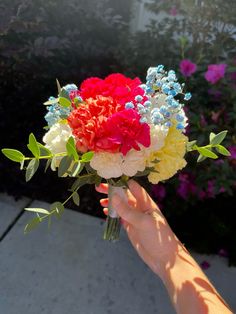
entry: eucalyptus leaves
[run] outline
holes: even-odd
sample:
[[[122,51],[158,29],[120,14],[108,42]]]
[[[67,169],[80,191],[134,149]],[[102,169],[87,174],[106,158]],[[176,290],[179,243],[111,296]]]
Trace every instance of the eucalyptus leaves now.
[[[225,156],[230,156],[230,152],[222,145],[221,144],[224,139],[226,136],[228,131],[224,130],[226,131],[221,131],[220,133],[216,134],[212,132],[209,137],[209,144],[204,146],[199,146],[197,145],[195,140],[187,143],[187,150],[188,152],[193,151],[198,151],[199,155],[197,162],[201,162],[207,158],[216,159],[219,157],[216,153],[217,152],[222,155]]]
[[[63,202],[55,202],[51,205],[49,210],[42,208],[25,208],[26,211],[30,211],[35,213],[36,217],[29,221],[24,230],[26,234],[33,229],[41,222],[48,219],[48,224],[50,227],[52,216],[60,217],[64,210],[65,204],[71,199],[73,199],[74,203],[79,206],[80,200],[78,192],[80,187],[86,184],[99,184],[102,180],[90,166],[89,168],[89,162],[93,156],[93,152],[89,152],[79,155],[76,149],[73,136],[69,138],[66,144],[66,151],[58,154],[54,154],[47,148],[36,140],[35,136],[31,133],[29,136],[29,143],[26,145],[33,156],[29,157],[24,156],[24,154],[17,150],[6,148],[1,150],[3,154],[12,161],[20,163],[20,169],[25,171],[25,177],[26,181],[30,180],[39,168],[40,161],[47,160],[45,168],[45,173],[51,164],[54,158],[60,158],[58,169],[58,176],[61,177],[68,176],[77,178],[70,189],[71,195]],[[82,174],[84,168],[86,174]]]

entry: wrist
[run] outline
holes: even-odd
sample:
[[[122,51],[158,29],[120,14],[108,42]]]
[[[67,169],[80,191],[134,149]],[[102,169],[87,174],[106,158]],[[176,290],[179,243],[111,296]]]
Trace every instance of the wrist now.
[[[180,265],[184,262],[188,262],[188,260],[192,259],[191,255],[189,253],[182,243],[176,238],[176,239],[175,243],[172,243],[172,249],[167,252],[163,253],[163,255],[158,257],[158,263],[155,263],[154,272],[162,279],[163,283],[167,282],[169,278],[169,273],[171,269],[176,269],[183,266]]]

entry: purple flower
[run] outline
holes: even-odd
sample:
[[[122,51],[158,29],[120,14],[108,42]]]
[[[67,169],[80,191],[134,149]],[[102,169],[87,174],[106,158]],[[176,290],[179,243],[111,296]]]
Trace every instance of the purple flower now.
[[[206,199],[207,197],[207,195],[205,191],[201,190],[200,190],[198,194],[199,199],[202,200]]]
[[[152,194],[156,197],[158,201],[162,201],[165,198],[166,194],[166,190],[164,185],[162,184],[160,184],[156,185],[158,184],[152,186]]]
[[[228,149],[231,155],[229,158],[234,160],[235,158],[236,160],[236,146],[230,146]]]
[[[218,90],[213,89],[209,89],[208,92],[209,95],[213,96],[213,99],[217,101],[218,100],[222,97],[222,92]]]
[[[190,77],[195,71],[196,73],[197,66],[196,64],[187,59],[185,59],[180,62],[180,70],[182,74],[186,77]]]
[[[186,200],[190,194],[194,194],[196,191],[196,187],[193,180],[193,176],[192,178],[188,173],[181,173],[178,178],[180,183],[177,189],[177,192],[180,197]]]
[[[215,196],[215,181],[213,180],[208,180],[207,185],[207,197],[210,198],[214,198]]]
[[[220,186],[219,193],[223,193],[227,191],[226,190],[223,186],[221,188]]]
[[[205,270],[208,269],[210,267],[210,263],[206,261],[203,261],[200,265],[204,271]]]
[[[222,248],[218,251],[218,255],[222,257],[228,257],[228,251],[226,249]]]
[[[210,64],[212,65],[208,65],[208,69],[204,76],[205,76],[205,79],[212,84],[213,84],[217,83],[220,79],[224,77],[226,68],[228,66],[225,64]]]
[[[204,115],[202,114],[200,114],[200,125],[203,129],[206,125],[207,127],[207,122]]]
[[[220,165],[224,164],[224,160],[219,158],[216,160],[214,160],[214,162],[215,164],[220,166]]]
[[[174,6],[170,8],[169,14],[172,16],[176,16],[178,12],[177,13],[177,8]]]

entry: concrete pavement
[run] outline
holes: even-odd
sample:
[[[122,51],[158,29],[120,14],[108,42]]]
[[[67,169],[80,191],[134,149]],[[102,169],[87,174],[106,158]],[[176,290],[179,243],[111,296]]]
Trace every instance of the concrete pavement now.
[[[0,314],[9,314],[118,314],[122,313],[133,314],[171,314],[175,313],[162,283],[147,267],[139,258],[127,239],[126,235],[122,232],[120,241],[116,243],[109,243],[102,240],[101,236],[103,231],[104,222],[100,219],[72,211],[67,209],[60,220],[53,221],[49,232],[45,223],[27,235],[22,234],[26,222],[32,217],[32,213],[24,212],[6,235],[0,244]],[[236,310],[235,288],[236,284],[236,268],[229,268],[225,259],[217,256],[206,256],[194,254],[198,261],[208,260],[212,265],[206,272],[213,283],[232,308]],[[1,195],[0,200],[0,231],[4,232],[6,225],[16,217],[30,200],[25,199],[15,203],[11,198]],[[48,208],[49,204],[35,201],[29,206]]]

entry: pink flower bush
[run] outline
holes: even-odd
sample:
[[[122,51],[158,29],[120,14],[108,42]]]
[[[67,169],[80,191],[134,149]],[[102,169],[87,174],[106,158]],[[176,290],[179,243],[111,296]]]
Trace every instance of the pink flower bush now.
[[[212,65],[208,65],[208,69],[204,76],[206,80],[212,84],[213,84],[217,83],[220,79],[224,77],[226,68],[228,66],[225,64],[210,64]]]
[[[230,159],[234,159],[235,161],[236,157],[236,146],[231,146],[227,149],[229,150],[231,155],[230,158]]]
[[[176,7],[175,6],[171,7],[171,8],[169,12],[170,15],[172,16],[176,16],[178,12]]]
[[[197,65],[189,60],[187,59],[185,59],[180,62],[180,70],[182,74],[186,77],[190,77],[193,73],[195,73],[197,69]]]
[[[164,185],[159,183],[160,184],[154,185],[152,187],[152,194],[153,194],[155,198],[157,198],[158,201],[162,201],[166,196],[166,190]]]
[[[194,195],[196,192],[197,188],[195,184],[194,183],[194,179],[190,174],[186,173],[181,173],[178,178],[180,183],[177,189],[177,192],[180,197],[186,200],[190,195]]]

